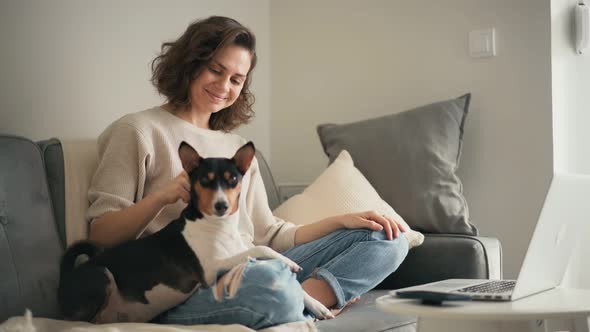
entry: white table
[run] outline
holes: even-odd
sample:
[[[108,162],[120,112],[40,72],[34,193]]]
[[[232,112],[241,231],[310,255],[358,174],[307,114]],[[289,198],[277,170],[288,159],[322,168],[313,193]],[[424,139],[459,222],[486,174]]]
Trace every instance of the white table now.
[[[590,290],[565,288],[558,288],[510,302],[458,301],[444,302],[442,306],[433,306],[420,304],[418,300],[397,298],[389,295],[383,296],[377,299],[377,307],[383,311],[402,315],[418,317],[417,332],[439,331],[437,332],[454,331],[506,332],[519,331],[549,332],[562,331],[590,332],[588,321],[590,314]]]

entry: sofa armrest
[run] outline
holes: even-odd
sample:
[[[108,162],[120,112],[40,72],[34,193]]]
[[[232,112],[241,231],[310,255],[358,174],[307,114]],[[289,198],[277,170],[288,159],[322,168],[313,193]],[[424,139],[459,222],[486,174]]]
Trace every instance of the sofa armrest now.
[[[66,246],[65,213],[65,181],[64,168],[63,151],[61,143],[57,138],[50,139],[37,142],[37,145],[40,147],[44,163],[48,185],[52,200],[51,201],[53,207],[54,215],[62,246],[65,250]]]
[[[411,249],[405,260],[396,271],[385,279],[377,288],[384,289],[395,289],[447,279],[455,278],[498,279],[502,278],[502,258],[501,245],[498,239],[494,238],[451,234],[425,234],[425,240],[421,246]]]

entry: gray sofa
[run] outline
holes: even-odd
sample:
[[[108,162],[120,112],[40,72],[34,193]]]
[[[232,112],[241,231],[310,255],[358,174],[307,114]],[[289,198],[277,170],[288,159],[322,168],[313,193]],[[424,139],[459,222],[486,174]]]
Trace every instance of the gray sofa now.
[[[30,308],[35,316],[54,318],[60,317],[56,303],[56,289],[59,277],[58,262],[64,249],[65,237],[64,221],[65,216],[63,156],[59,140],[52,139],[40,142],[34,142],[25,138],[0,134],[0,276],[0,323],[12,316],[23,314],[25,308]],[[336,319],[318,322],[317,326],[320,331],[415,331],[415,318],[382,313],[375,306],[375,299],[393,289],[449,278],[489,278],[496,279],[502,277],[501,247],[498,239],[475,236],[440,234],[426,234],[425,240],[422,246],[412,249],[404,262],[397,271],[384,280],[376,289],[363,296],[360,301],[346,309]],[[280,197],[271,173],[262,155],[257,153],[270,203],[272,209],[280,203]]]

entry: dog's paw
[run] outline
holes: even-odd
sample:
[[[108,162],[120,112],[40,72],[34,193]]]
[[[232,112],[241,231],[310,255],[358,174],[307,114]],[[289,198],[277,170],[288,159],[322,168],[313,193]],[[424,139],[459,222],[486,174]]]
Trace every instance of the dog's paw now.
[[[251,255],[256,258],[271,259],[277,259],[283,262],[289,267],[291,271],[296,273],[302,271],[302,268],[296,263],[290,259],[268,247],[262,246],[257,246],[250,251]]]
[[[281,260],[288,266],[292,272],[297,273],[303,270],[299,265],[290,259],[286,257],[281,255],[282,256]]]
[[[277,259],[281,260],[284,263],[289,267],[292,272],[297,273],[303,270],[302,269],[297,263],[296,263],[290,259],[281,255],[281,257],[277,257]]]
[[[333,313],[326,307],[321,303],[315,299],[305,292],[304,293],[304,302],[305,308],[309,311],[318,319],[322,320],[327,319],[331,319],[335,317]]]

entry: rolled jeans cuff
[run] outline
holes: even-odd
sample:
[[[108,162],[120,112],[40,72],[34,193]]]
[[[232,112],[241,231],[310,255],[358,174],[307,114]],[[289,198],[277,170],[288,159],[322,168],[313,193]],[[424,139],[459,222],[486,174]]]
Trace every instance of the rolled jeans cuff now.
[[[333,290],[337,300],[337,304],[336,305],[338,309],[343,308],[346,303],[344,292],[336,278],[331,272],[324,268],[318,268],[314,274],[317,279],[323,280],[328,283]]]

